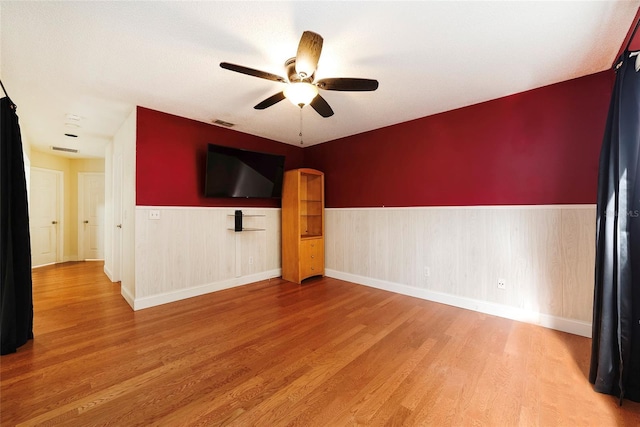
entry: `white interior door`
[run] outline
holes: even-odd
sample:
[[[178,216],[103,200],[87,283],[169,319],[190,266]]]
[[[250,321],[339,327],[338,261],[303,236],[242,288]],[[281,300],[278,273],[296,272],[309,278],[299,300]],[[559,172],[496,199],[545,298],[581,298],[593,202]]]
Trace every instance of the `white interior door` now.
[[[33,267],[51,264],[61,261],[63,252],[62,240],[62,192],[63,172],[37,168],[31,168],[30,179],[30,198],[29,209],[32,263]]]
[[[79,196],[78,205],[79,210],[78,217],[80,222],[78,230],[79,248],[79,256],[81,260],[99,260],[104,259],[104,181],[104,173],[78,173]]]
[[[122,250],[122,192],[123,171],[122,164],[123,161],[121,152],[114,155],[113,168],[113,181],[112,185],[113,205],[113,223],[115,227],[113,231],[113,266],[112,270],[113,276],[112,280],[115,282],[121,281],[121,270],[122,262],[121,258]]]

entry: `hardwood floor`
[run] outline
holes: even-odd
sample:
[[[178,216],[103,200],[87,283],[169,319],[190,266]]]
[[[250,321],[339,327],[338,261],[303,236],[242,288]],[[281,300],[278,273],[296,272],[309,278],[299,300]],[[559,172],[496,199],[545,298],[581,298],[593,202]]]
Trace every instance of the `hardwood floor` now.
[[[1,360],[1,425],[127,425],[342,426],[346,425],[575,426],[640,425],[640,405],[627,400],[620,409],[614,397],[595,393],[587,380],[590,350],[589,339],[327,278],[300,285],[274,279],[149,309],[133,312],[119,294],[119,285],[110,283],[102,273],[102,263],[79,262],[34,269],[34,340]]]

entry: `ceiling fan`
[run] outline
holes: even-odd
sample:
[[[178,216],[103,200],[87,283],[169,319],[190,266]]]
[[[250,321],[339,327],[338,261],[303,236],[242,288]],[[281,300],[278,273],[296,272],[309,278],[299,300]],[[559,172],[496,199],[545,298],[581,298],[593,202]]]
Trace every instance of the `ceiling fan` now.
[[[334,115],[333,111],[325,99],[318,93],[318,89],[338,91],[375,91],[378,87],[378,81],[373,79],[353,78],[325,78],[314,82],[314,78],[323,45],[323,39],[319,34],[309,31],[305,31],[300,40],[296,56],[287,60],[284,64],[288,79],[274,74],[226,62],[219,63],[222,68],[244,74],[287,84],[284,90],[273,95],[254,106],[255,109],[263,110],[277,103],[286,98],[301,108],[308,104],[324,118]]]

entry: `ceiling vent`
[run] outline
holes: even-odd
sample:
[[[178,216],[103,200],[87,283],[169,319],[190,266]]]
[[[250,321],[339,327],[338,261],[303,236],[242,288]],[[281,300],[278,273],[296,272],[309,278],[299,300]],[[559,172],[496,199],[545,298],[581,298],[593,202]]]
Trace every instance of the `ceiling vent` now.
[[[214,124],[230,128],[234,126],[235,126],[235,124],[217,119],[213,121],[213,125]]]
[[[51,146],[51,150],[58,151],[66,152],[71,153],[78,153],[78,150],[76,149],[67,148],[54,146]]]

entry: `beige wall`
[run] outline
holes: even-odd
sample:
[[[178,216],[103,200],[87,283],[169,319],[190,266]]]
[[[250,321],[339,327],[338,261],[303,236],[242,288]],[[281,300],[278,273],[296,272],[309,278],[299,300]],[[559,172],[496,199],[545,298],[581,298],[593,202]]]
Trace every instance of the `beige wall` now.
[[[22,133],[21,138],[23,149],[23,151],[30,160],[31,157],[31,145],[29,140],[27,136],[23,134]]]
[[[54,155],[32,149],[30,157],[31,163],[31,167],[62,171],[64,175],[64,183],[63,187],[64,197],[64,228],[64,247],[63,260],[68,261],[77,260],[78,252],[78,172],[104,172],[104,159],[73,159]]]

